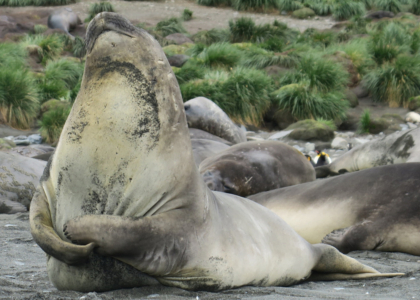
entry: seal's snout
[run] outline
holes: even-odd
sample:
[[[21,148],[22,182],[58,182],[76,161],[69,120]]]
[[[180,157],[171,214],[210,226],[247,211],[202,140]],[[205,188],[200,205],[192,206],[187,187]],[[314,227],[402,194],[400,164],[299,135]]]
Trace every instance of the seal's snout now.
[[[93,20],[89,24],[86,34],[86,48],[88,55],[92,50],[98,37],[103,33],[109,31],[113,31],[133,38],[141,34],[142,30],[134,26],[126,19],[120,15],[115,13],[107,12],[101,12],[95,16]]]

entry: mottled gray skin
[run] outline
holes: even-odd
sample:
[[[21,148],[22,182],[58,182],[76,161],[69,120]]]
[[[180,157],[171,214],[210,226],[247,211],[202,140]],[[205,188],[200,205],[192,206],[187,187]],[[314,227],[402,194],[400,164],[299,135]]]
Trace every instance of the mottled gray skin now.
[[[56,29],[60,29],[64,31],[70,38],[74,39],[74,36],[69,33],[71,31],[76,28],[79,24],[83,24],[82,23],[78,16],[73,12],[71,8],[61,8],[52,12],[50,16],[49,15],[47,24],[49,28]]]
[[[279,188],[298,184],[315,180],[315,171],[312,165],[303,154],[293,147],[277,141],[256,141],[235,145],[224,151],[203,161],[200,165],[199,170],[207,185],[211,190],[234,194],[245,197],[254,194]]]
[[[191,139],[192,149],[195,163],[197,167],[199,166],[202,161],[219,153],[229,148],[230,146],[220,142],[204,139]]]
[[[396,251],[420,256],[420,193],[420,163],[407,163],[378,167],[340,176],[275,190],[250,196],[250,199],[270,209],[283,219],[303,237],[312,244],[322,242],[334,246],[343,253],[358,250]]]
[[[226,140],[234,144],[245,142],[247,141],[245,132],[235,124],[232,121],[223,110],[212,101],[204,97],[197,97],[184,103],[184,107],[187,119],[188,125],[191,128],[195,128],[203,130]]]
[[[88,292],[137,287],[158,283],[193,290],[219,290],[247,285],[262,286],[293,284],[305,279],[315,270],[324,279],[360,278],[401,275],[397,274],[382,274],[340,253],[333,247],[326,245],[310,245],[277,216],[269,210],[247,199],[210,191],[201,178],[195,165],[180,91],[174,74],[159,44],[145,31],[135,27],[116,13],[100,13],[90,23],[87,32],[87,58],[80,91],[64,127],[54,155],[47,166],[31,205],[30,214],[31,233],[39,246],[48,254],[47,269],[50,279],[58,289]]]
[[[193,128],[188,128],[190,136],[190,139],[204,139],[218,142],[223,143],[229,146],[233,145],[232,143],[226,140],[207,132],[199,129]]]
[[[18,154],[1,152],[0,150],[0,196],[20,203],[29,209],[30,202],[35,193],[36,187],[40,179],[46,164],[47,163],[35,159],[26,157]]]
[[[395,133],[379,140],[371,141],[354,148],[336,159],[329,165],[315,168],[317,178],[323,178],[329,176],[333,176],[349,172],[353,172],[374,167],[401,163],[410,162],[420,162],[420,128],[417,128],[400,133]]]

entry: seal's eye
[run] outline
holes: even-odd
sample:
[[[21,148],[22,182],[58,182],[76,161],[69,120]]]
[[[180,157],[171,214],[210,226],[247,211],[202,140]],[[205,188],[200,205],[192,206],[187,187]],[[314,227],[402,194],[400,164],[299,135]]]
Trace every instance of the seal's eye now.
[[[227,193],[233,193],[235,192],[233,188],[229,187],[230,186],[223,185],[224,192]]]
[[[190,106],[191,105],[187,104],[185,106],[184,104],[184,109],[185,111],[189,110]]]

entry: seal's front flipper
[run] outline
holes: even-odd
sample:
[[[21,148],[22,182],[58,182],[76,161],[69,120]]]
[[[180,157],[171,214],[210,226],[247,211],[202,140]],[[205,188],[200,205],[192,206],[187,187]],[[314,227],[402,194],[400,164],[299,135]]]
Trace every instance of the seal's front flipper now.
[[[94,244],[90,243],[83,246],[78,246],[64,241],[58,236],[53,227],[51,217],[50,211],[46,196],[41,181],[41,185],[38,188],[31,202],[30,211],[30,226],[32,235],[37,244],[48,254],[63,262],[64,262],[70,265],[82,263],[87,260],[94,248]]]
[[[356,260],[341,253],[336,249],[328,245],[317,244],[312,246],[314,247],[319,259],[315,266],[312,270],[313,274],[309,277],[308,281],[319,280],[341,280],[356,279],[380,277],[392,277],[406,275],[403,273],[381,273],[374,269],[361,263]]]
[[[384,239],[378,236],[378,230],[373,228],[374,223],[370,222],[363,222],[365,223],[358,224],[345,228],[332,231],[331,233],[327,235],[322,239],[322,243],[331,245],[338,249],[341,253],[348,253],[352,251],[361,250],[375,250],[383,244]]]

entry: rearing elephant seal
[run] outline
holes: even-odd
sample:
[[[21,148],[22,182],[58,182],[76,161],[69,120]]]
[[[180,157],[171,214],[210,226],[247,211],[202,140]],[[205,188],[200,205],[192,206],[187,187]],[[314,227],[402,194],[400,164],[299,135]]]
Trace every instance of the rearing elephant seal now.
[[[70,38],[74,39],[74,36],[69,33],[71,31],[76,28],[79,24],[83,24],[82,23],[79,17],[73,12],[71,8],[61,8],[52,12],[50,16],[48,18],[47,24],[49,28],[56,29],[60,29],[64,31]]]
[[[245,197],[250,195],[283,187],[299,184],[316,180],[315,171],[313,167],[303,154],[293,147],[277,141],[255,141],[235,145],[215,155],[204,160],[199,167],[199,171],[207,185],[211,190],[234,194]]]
[[[244,131],[232,122],[232,121],[224,111],[212,101],[204,97],[197,97],[184,103],[184,107],[187,119],[188,126],[191,128],[195,128],[203,130],[235,144],[247,141],[246,136]]]
[[[162,284],[193,290],[219,290],[247,285],[262,286],[293,284],[305,279],[314,271],[324,279],[360,278],[401,275],[397,274],[382,274],[344,255],[329,245],[310,245],[277,216],[269,210],[247,199],[221,193],[213,193],[207,188],[195,167],[181,95],[176,79],[159,44],[145,31],[131,25],[127,20],[115,13],[100,13],[92,20],[88,27],[86,64],[80,91],[64,127],[56,151],[45,172],[31,206],[30,215],[31,232],[35,240],[48,255],[47,269],[51,280],[57,288],[81,291],[102,291],[150,284],[153,276]]]
[[[283,219],[303,237],[311,243],[323,242],[334,246],[344,253],[357,250],[398,251],[420,256],[420,196],[419,192],[420,184],[420,163],[406,163],[379,167],[339,176],[266,192],[248,197],[274,212]]]
[[[420,162],[420,128],[416,128],[402,133],[396,133],[385,137],[379,140],[371,141],[354,148],[350,151],[339,157],[329,165],[316,168],[316,172],[317,178],[322,178],[331,175],[336,175],[348,172],[352,172],[374,167],[379,166],[402,163],[409,162]]]

